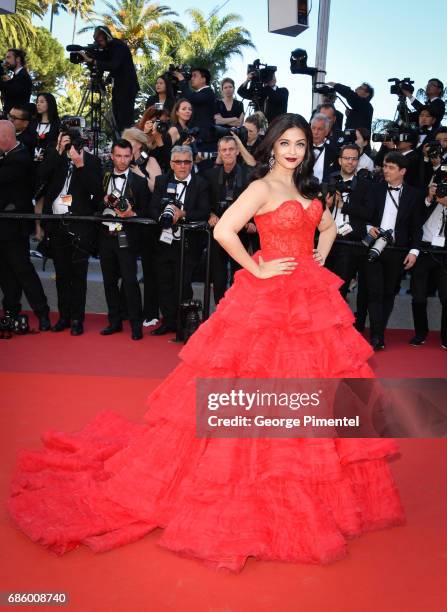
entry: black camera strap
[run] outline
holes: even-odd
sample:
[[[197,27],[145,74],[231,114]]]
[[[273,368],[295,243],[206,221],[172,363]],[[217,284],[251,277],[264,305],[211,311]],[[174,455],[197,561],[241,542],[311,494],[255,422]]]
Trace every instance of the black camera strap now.
[[[127,183],[128,178],[126,176],[123,183],[121,189],[118,189],[115,182],[115,179],[112,174],[111,176],[112,186],[112,191],[116,189],[116,190],[120,191],[120,196],[122,197],[125,191]]]
[[[447,220],[447,208],[443,207],[442,216],[442,221],[438,236],[443,237],[445,236],[445,231]]]
[[[400,201],[402,192],[402,187],[400,188],[399,193],[398,199],[397,203],[390,188],[388,186],[387,190],[390,197],[396,209],[399,210]]]

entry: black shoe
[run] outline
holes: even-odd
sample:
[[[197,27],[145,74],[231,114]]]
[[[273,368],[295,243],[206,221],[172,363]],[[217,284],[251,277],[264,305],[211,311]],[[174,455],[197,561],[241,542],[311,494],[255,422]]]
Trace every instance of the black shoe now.
[[[70,321],[66,319],[60,318],[56,323],[51,329],[51,331],[56,332],[60,332],[70,327]]]
[[[167,333],[175,333],[176,329],[175,325],[169,324],[162,324],[156,329],[150,332],[152,334],[150,335],[159,336],[164,335]]]
[[[71,332],[70,332],[72,336],[78,336],[83,334],[84,330],[82,321],[78,320],[73,320],[71,326]]]
[[[135,324],[131,326],[132,331],[131,336],[132,340],[141,340],[143,337],[142,325],[140,324]]]
[[[412,346],[420,346],[424,344],[426,340],[426,336],[424,336],[416,334],[410,341],[409,344]]]
[[[39,331],[49,331],[51,328],[51,323],[49,318],[48,315],[43,315],[38,317],[39,319]]]
[[[440,345],[443,350],[447,350],[447,340],[442,340]]]
[[[122,331],[122,324],[115,324],[113,325],[111,324],[99,332],[101,333],[100,334],[104,336],[113,335],[111,334],[117,333]]]
[[[383,350],[385,347],[384,340],[376,336],[377,337],[372,337],[370,343],[374,351]]]

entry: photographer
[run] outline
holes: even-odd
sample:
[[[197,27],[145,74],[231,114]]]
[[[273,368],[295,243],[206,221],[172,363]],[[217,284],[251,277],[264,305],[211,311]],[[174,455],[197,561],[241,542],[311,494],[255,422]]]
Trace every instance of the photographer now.
[[[229,135],[221,138],[218,143],[218,151],[222,164],[206,172],[205,177],[210,186],[211,196],[211,213],[208,220],[210,227],[214,228],[219,219],[228,207],[235,201],[248,185],[248,169],[246,165],[238,164],[237,160],[239,149],[236,139]],[[217,305],[227,289],[233,282],[234,274],[240,267],[214,239],[211,244],[211,273],[215,304]],[[239,236],[247,249],[250,235],[257,233],[255,223],[249,222]]]
[[[131,143],[121,138],[113,144],[111,157],[113,164],[113,173],[106,172],[103,183],[105,194],[103,205],[103,215],[114,218],[114,222],[106,221],[101,224],[99,235],[99,256],[103,276],[105,295],[107,303],[109,325],[100,332],[104,337],[122,331],[122,320],[118,282],[121,277],[131,329],[132,340],[142,340],[142,316],[141,295],[137,275],[137,258],[140,245],[140,229],[136,224],[120,223],[119,220],[137,216],[147,217],[150,194],[146,179],[131,171],[130,167],[133,156]]]
[[[230,127],[240,127],[244,120],[244,110],[242,102],[234,99],[235,82],[230,78],[224,78],[221,82],[221,89],[222,99],[217,101],[216,106],[216,113],[214,116],[214,120],[216,124]]]
[[[425,91],[426,99],[425,105],[416,99],[413,95],[414,89],[407,89],[402,86],[401,89],[403,95],[408,98],[408,99],[415,110],[415,112],[410,115],[410,121],[416,122],[421,111],[424,106],[429,106],[436,118],[434,126],[435,130],[441,124],[445,111],[445,104],[441,97],[443,95],[444,87],[442,82],[436,78],[428,80]]]
[[[30,125],[31,121],[31,113],[28,104],[13,106],[8,114],[8,120],[12,122],[15,128],[17,141],[24,145],[27,149],[32,159],[34,158],[34,154],[36,143],[36,134]]]
[[[433,135],[435,132],[436,116],[434,112],[432,107],[428,106],[422,108],[419,114],[418,119],[418,124],[420,129],[420,133],[419,138],[418,147],[422,146],[424,142],[432,140]]]
[[[374,185],[367,195],[366,204],[372,224],[367,226],[370,246],[366,268],[366,276],[368,295],[368,307],[370,320],[371,344],[376,351],[384,348],[384,333],[393,308],[396,291],[403,271],[411,269],[415,264],[419,251],[422,232],[421,225],[421,213],[423,205],[423,193],[404,182],[406,170],[406,158],[399,152],[391,151],[385,157],[383,168],[385,182]],[[405,251],[388,249],[386,245],[391,243],[399,247],[405,247]],[[379,245],[377,239],[383,236]]]
[[[155,85],[155,94],[150,96],[147,100],[146,105],[146,109],[151,107],[158,103],[159,104],[163,104],[163,108],[167,110],[170,114],[171,113],[175,103],[175,96],[171,81],[170,81],[165,74],[158,76]]]
[[[58,333],[70,327],[72,336],[82,335],[85,312],[89,255],[95,251],[97,228],[93,223],[70,221],[70,215],[80,215],[91,216],[96,212],[103,197],[100,160],[83,149],[83,139],[76,129],[63,126],[58,138],[56,147],[48,149],[39,169],[40,179],[46,183],[43,210],[43,214],[67,214],[67,221],[48,221],[44,223],[44,229],[49,238],[51,255],[53,259],[56,276],[59,318],[51,330]]]
[[[276,75],[276,70],[269,70],[266,68],[261,70],[253,70],[248,72],[246,81],[237,89],[238,95],[244,99],[253,100],[259,108],[255,109],[262,111],[266,117],[269,123],[276,117],[287,112],[289,92],[286,88],[277,86]]]
[[[412,271],[411,282],[412,306],[415,335],[410,341],[411,346],[419,346],[425,343],[428,334],[427,299],[429,292],[429,278],[435,275],[437,290],[442,309],[441,320],[441,348],[447,351],[447,254],[438,252],[446,249],[447,225],[447,176],[445,172],[441,183],[430,185],[426,199],[423,215],[423,220],[421,250]]]
[[[341,241],[361,241],[366,232],[366,224],[369,219],[370,212],[365,203],[367,194],[373,182],[356,177],[356,171],[358,166],[360,150],[356,144],[347,144],[341,147],[338,162],[340,166],[340,172],[331,174],[328,179],[329,192],[325,199],[337,228],[337,238],[326,261],[326,266],[333,272],[343,279],[344,283],[339,290],[345,299],[349,290],[350,281],[359,273],[359,299],[366,303],[366,295],[361,293],[365,291],[364,274],[364,268],[366,261],[366,255],[364,247],[341,244]],[[358,311],[363,309],[358,307]]]
[[[415,131],[411,131],[407,132],[403,132],[401,135],[404,139],[398,142],[395,148],[406,157],[406,164],[405,182],[413,187],[424,190],[425,189],[423,160],[421,152],[417,147],[419,139],[419,134]]]
[[[447,164],[447,127],[441,126],[436,132],[434,136],[434,140],[423,144],[424,166],[424,181],[425,185],[429,185],[432,182],[439,182],[435,179],[440,170],[441,165]]]
[[[153,225],[145,225],[140,227],[141,239],[141,246],[140,251],[144,282],[143,311],[143,327],[151,327],[157,324],[159,319],[158,288],[157,280],[156,249],[158,234],[157,227]],[[156,177],[161,174],[160,166],[147,147],[147,137],[144,132],[136,128],[131,128],[123,131],[123,138],[131,143],[133,155],[131,170],[140,176],[146,178],[150,194],[154,191]]]
[[[366,82],[357,87],[354,91],[347,86],[338,83],[328,82],[327,85],[334,88],[336,92],[347,100],[351,107],[346,112],[347,117],[345,125],[345,129],[355,129],[361,127],[365,127],[371,131],[373,112],[373,108],[371,104],[371,100],[374,95],[374,89]]]
[[[51,326],[49,318],[49,307],[40,280],[30,259],[29,248],[29,235],[33,226],[32,222],[17,220],[2,219],[0,227],[0,283],[4,296],[3,303],[4,309],[10,311],[13,316],[18,315],[21,309],[20,302],[22,290],[25,294],[32,309],[38,318],[40,331],[48,331]],[[27,213],[33,213],[32,198],[32,160],[26,148],[17,141],[13,124],[8,121],[0,120],[0,212]]]
[[[337,147],[337,142],[339,138],[342,135],[341,130],[336,129],[336,119],[337,121],[336,111],[334,105],[326,103],[318,105],[316,110],[312,116],[315,116],[315,114],[323,114],[328,118],[329,122],[329,131],[326,136],[327,141],[335,148]]]
[[[162,325],[150,333],[157,336],[176,331],[177,312],[179,299],[180,243],[180,230],[177,226],[178,222],[208,221],[210,213],[209,188],[206,180],[196,174],[192,174],[193,157],[191,148],[187,146],[174,146],[171,152],[171,172],[156,178],[155,187],[150,206],[150,217],[160,222],[162,230],[157,245],[157,259],[160,309],[163,317]],[[190,230],[186,236],[184,270],[182,294],[184,300],[190,299],[192,295],[191,279],[193,271],[200,258],[202,241],[201,236]]]
[[[116,131],[119,135],[126,128],[131,126],[134,122],[134,109],[136,96],[139,89],[139,85],[135,68],[130,50],[124,41],[114,38],[108,28],[104,26],[97,26],[94,31],[94,41],[102,52],[92,58],[84,51],[79,53],[88,64],[93,64],[102,74],[105,70],[113,80],[112,99],[112,109],[116,125]]]
[[[191,126],[190,124],[193,113],[193,109],[191,103],[185,98],[181,98],[176,103],[171,114],[171,126],[168,131],[168,134],[171,140],[171,146],[175,146],[177,144],[190,144],[190,139],[187,133]]]
[[[169,168],[171,144],[170,138],[167,134],[170,126],[168,110],[164,109],[161,111],[153,107],[148,107],[135,127],[144,132],[148,140],[148,147],[152,156],[156,159],[162,171],[165,172]]]
[[[13,106],[21,105],[29,103],[32,90],[32,81],[30,76],[26,69],[26,53],[20,49],[8,49],[5,58],[4,67],[14,73],[12,77],[3,73],[0,78],[0,91],[3,101],[3,110],[4,116],[8,114]]]
[[[315,159],[313,170],[314,176],[321,182],[332,172],[338,169],[337,159],[338,155],[336,150],[333,146],[326,142],[326,138],[330,128],[330,122],[326,115],[317,113],[311,120],[311,127],[313,138],[313,148]]]
[[[180,71],[174,71],[174,75],[178,80],[178,85],[180,92],[180,96],[187,99],[191,103],[193,110],[193,117],[191,123],[191,127],[196,127],[200,128],[199,135],[203,143],[202,147],[198,148],[205,150],[214,142],[214,137],[211,129],[214,124],[215,102],[215,95],[210,85],[211,79],[211,73],[205,68],[192,68],[190,84]]]

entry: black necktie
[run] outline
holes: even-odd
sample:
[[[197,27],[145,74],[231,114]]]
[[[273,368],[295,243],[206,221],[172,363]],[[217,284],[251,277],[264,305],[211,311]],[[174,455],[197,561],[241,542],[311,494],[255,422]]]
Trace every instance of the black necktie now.
[[[124,174],[117,174],[113,173],[112,176],[114,179],[118,179],[119,178],[124,180],[126,179],[126,175]]]

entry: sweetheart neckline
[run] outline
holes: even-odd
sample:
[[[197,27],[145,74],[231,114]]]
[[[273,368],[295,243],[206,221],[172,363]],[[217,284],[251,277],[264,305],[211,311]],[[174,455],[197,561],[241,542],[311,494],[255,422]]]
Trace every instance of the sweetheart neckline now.
[[[266,212],[264,213],[254,215],[255,219],[257,217],[263,216],[274,213],[275,212],[281,208],[284,204],[292,202],[298,203],[301,207],[303,211],[307,211],[312,205],[315,200],[319,201],[318,198],[314,198],[311,202],[307,207],[304,207],[301,201],[296,199],[290,199],[283,202],[278,206],[274,209]]]

